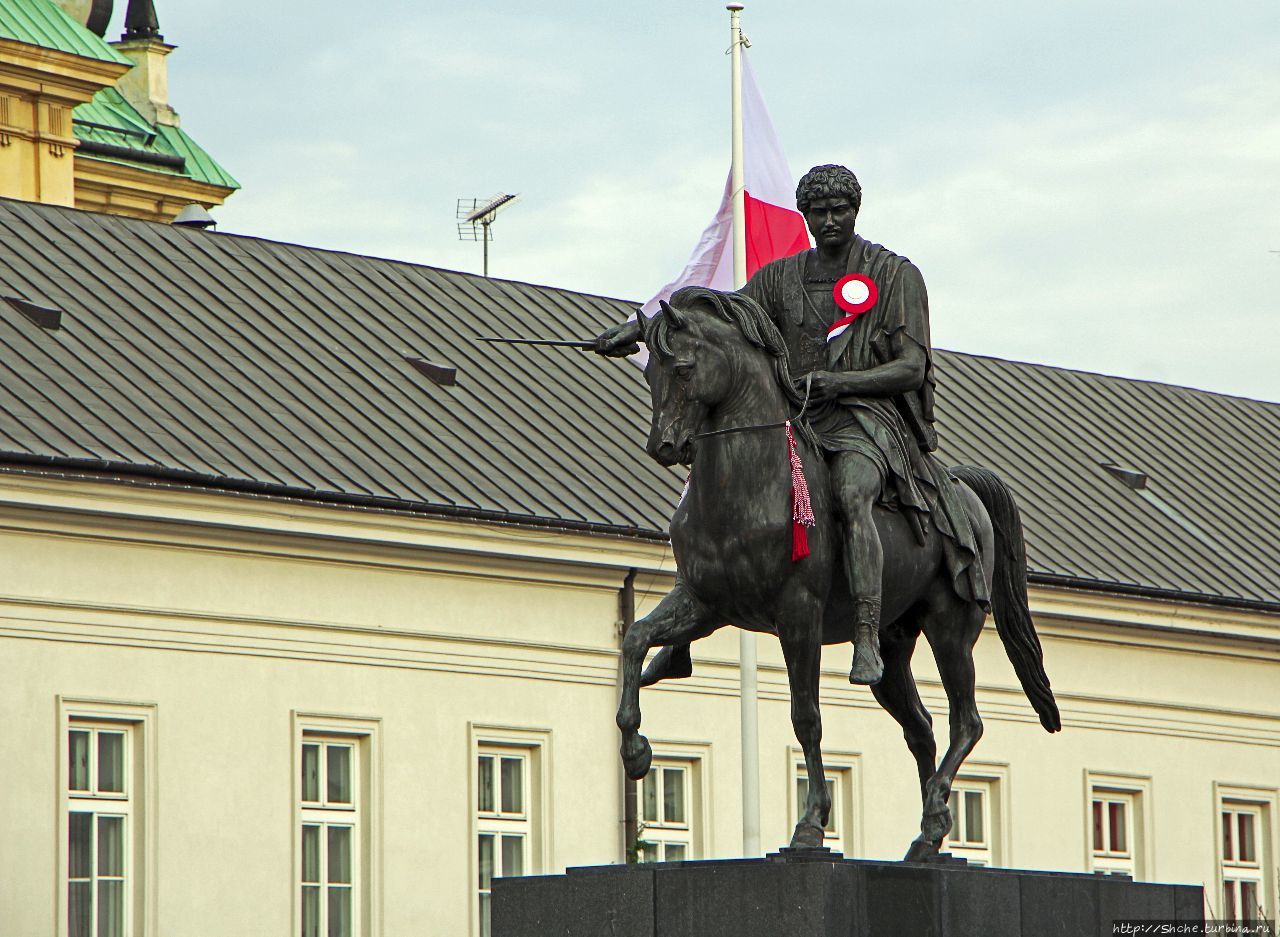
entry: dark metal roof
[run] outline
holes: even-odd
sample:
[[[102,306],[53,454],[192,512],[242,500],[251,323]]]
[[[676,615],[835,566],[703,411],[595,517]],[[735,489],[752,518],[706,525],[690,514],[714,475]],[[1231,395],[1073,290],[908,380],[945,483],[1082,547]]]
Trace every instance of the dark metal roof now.
[[[648,417],[647,391],[633,366],[573,349],[502,345],[476,341],[482,335],[588,338],[635,307],[624,301],[349,254],[0,199],[0,294],[63,311],[60,330],[43,330],[8,304],[0,304],[0,463],[164,478],[221,487],[533,524],[661,537],[683,477],[656,465],[642,452]],[[990,465],[1009,479],[1022,502],[1032,576],[1044,581],[1267,607],[1280,603],[1280,496],[1274,476],[1280,457],[1280,406],[1168,386],[939,351],[939,413],[944,459]],[[413,364],[421,359],[457,371],[457,384],[437,384]]]
[[[1186,388],[983,357],[940,352],[938,410],[945,460],[991,465],[1013,484],[1021,505],[1032,575],[1043,580],[1106,584],[1122,591],[1179,593],[1249,605],[1280,605],[1280,405]]]
[[[622,302],[340,253],[32,204],[0,200],[0,292],[63,311],[61,330],[43,331],[5,305],[0,319],[0,460],[12,462],[52,457],[66,464],[129,471],[306,494],[583,526],[654,530],[670,509],[681,480],[645,457],[638,444],[647,431],[647,408],[635,367],[577,350],[513,348],[474,341],[481,334],[591,336],[630,308]],[[441,387],[406,359],[421,358],[458,369],[456,385]]]

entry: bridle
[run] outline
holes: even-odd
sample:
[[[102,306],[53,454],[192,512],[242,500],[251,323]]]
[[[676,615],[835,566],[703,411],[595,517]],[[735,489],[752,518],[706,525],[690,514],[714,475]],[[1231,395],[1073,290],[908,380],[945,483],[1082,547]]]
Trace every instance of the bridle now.
[[[715,430],[693,434],[691,439],[695,440],[717,436],[733,434],[743,432],[789,427],[792,423],[798,423],[803,419],[810,400],[811,390],[812,374],[806,374],[805,379],[805,393],[801,408],[794,418],[763,424],[755,424]]]

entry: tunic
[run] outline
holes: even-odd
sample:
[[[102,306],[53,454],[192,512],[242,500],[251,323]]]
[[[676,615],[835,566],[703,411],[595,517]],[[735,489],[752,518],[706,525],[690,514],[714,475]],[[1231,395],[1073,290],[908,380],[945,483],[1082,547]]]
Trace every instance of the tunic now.
[[[900,357],[906,341],[917,345],[926,353],[926,375],[920,389],[892,397],[848,396],[809,403],[808,421],[826,452],[857,451],[878,466],[882,482],[879,503],[890,509],[915,512],[922,531],[931,526],[943,536],[944,554],[957,596],[989,604],[972,528],[952,478],[931,454],[938,444],[933,415],[934,373],[929,332],[927,292],[920,271],[909,260],[855,235],[846,271],[870,276],[878,288],[878,300],[835,340],[826,342],[827,327],[845,314],[835,305],[832,281],[806,281],[806,264],[813,251],[804,251],[761,267],[742,290],[762,305],[782,333],[792,374],[800,376],[819,369],[836,372],[867,370]]]

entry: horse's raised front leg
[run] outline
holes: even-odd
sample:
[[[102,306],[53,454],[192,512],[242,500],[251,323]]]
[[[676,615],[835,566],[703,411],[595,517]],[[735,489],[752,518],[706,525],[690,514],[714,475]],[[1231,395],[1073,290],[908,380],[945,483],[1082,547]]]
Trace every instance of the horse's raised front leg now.
[[[974,604],[956,602],[943,614],[931,615],[925,622],[924,630],[932,648],[949,705],[950,738],[948,747],[935,773],[926,783],[920,836],[912,843],[906,857],[908,861],[920,861],[936,854],[952,825],[948,801],[956,774],[981,737],[984,729],[976,706],[975,675],[972,650],[984,624],[985,613]]]
[[[795,602],[796,608],[786,619],[778,621],[778,629],[789,677],[793,728],[804,754],[808,781],[808,795],[803,814],[799,818],[790,843],[791,848],[823,847],[824,831],[831,808],[831,800],[827,788],[821,752],[822,727],[819,703],[822,623],[820,603],[806,599]]]
[[[627,776],[637,781],[647,774],[652,756],[650,744],[638,731],[641,720],[639,694],[642,664],[649,650],[656,645],[687,644],[716,630],[719,624],[711,619],[680,582],[654,610],[629,628],[622,644],[622,684],[617,722],[622,735],[621,754]]]

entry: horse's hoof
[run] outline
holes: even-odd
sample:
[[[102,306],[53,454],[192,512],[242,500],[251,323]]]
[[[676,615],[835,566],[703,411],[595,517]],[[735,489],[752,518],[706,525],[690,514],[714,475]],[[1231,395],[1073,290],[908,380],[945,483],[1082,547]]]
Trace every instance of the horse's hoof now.
[[[640,780],[648,773],[652,759],[652,748],[646,737],[642,735],[636,735],[632,740],[624,741],[621,748],[621,755],[623,760],[625,773],[632,780]]]
[[[905,862],[925,862],[938,855],[940,842],[929,842],[920,837],[913,841],[904,858]]]
[[[820,848],[824,846],[824,830],[815,824],[801,820],[797,824],[790,843],[790,848],[794,849],[803,848]]]
[[[640,687],[651,686],[663,680],[686,678],[692,675],[692,664],[688,645],[662,647],[643,671],[640,681]]]
[[[921,828],[921,839],[935,843],[935,850],[952,828],[952,821],[950,810],[944,807],[942,811],[934,813],[926,813],[922,819]]]

